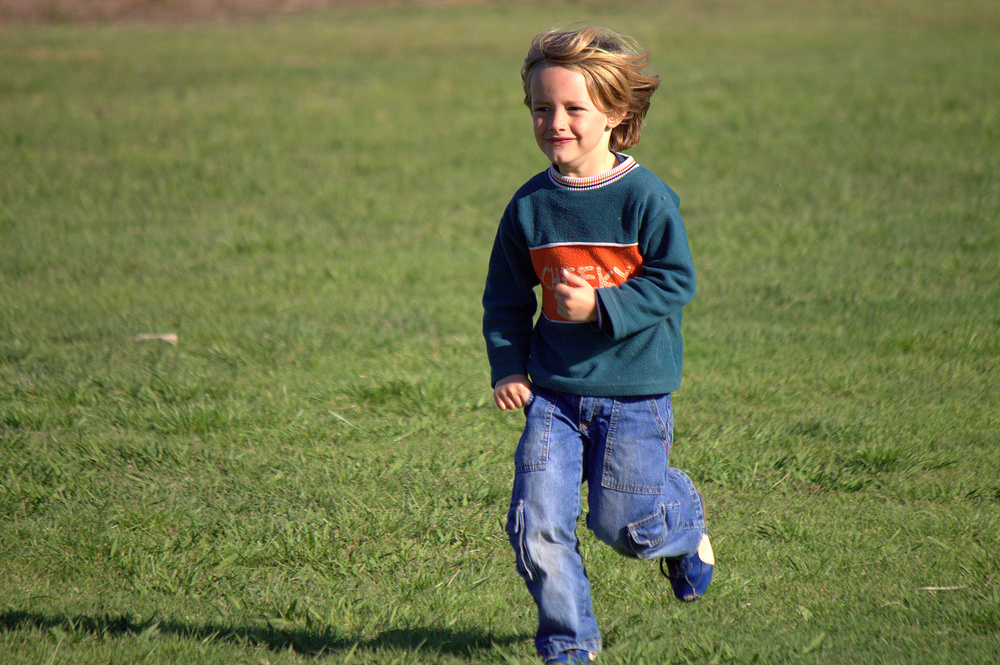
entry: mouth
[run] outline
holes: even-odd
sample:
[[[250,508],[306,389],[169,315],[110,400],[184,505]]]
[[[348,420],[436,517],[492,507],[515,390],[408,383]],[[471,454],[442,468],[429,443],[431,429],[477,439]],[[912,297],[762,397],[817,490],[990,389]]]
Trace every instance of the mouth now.
[[[562,145],[570,143],[573,139],[570,137],[552,137],[545,140],[554,145]]]

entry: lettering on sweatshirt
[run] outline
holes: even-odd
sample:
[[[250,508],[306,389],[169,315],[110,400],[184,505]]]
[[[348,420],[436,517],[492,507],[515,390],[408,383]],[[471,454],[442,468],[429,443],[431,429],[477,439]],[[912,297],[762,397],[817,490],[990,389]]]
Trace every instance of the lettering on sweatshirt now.
[[[579,276],[595,288],[617,287],[638,272],[643,262],[636,244],[593,243],[553,243],[529,248],[532,264],[541,285],[542,297],[542,312],[550,321],[568,321],[558,314],[554,291],[555,287],[562,281],[561,274],[564,269]]]

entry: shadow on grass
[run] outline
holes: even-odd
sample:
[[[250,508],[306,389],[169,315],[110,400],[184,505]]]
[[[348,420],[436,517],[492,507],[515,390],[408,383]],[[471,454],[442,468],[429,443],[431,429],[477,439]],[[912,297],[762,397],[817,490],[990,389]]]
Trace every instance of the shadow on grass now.
[[[471,656],[477,651],[510,645],[528,638],[514,636],[500,636],[477,631],[422,628],[386,630],[371,639],[357,639],[337,634],[328,627],[318,629],[298,628],[279,628],[269,624],[258,627],[236,627],[213,624],[194,625],[170,620],[137,622],[126,615],[106,614],[100,617],[55,615],[47,616],[36,613],[15,611],[0,614],[0,633],[36,629],[46,631],[56,629],[73,633],[87,633],[99,637],[170,635],[199,641],[226,642],[253,647],[262,647],[277,651],[293,650],[307,656],[332,655],[339,652],[386,650],[420,651],[459,656]]]

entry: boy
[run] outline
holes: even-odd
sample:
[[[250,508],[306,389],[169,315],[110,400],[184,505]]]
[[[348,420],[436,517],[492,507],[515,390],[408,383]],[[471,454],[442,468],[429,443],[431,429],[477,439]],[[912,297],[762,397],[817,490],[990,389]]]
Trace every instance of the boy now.
[[[589,483],[588,528],[626,557],[657,558],[678,599],[695,600],[707,590],[715,562],[705,528],[703,500],[687,474],[668,466],[673,421],[670,394],[679,387],[682,361],[681,310],[695,294],[695,275],[675,192],[620,151],[637,144],[643,119],[660,78],[643,73],[649,58],[629,38],[595,27],[541,33],[534,39],[521,72],[526,104],[531,111],[536,142],[552,165],[519,188],[502,217],[491,256],[484,296],[484,329],[496,404],[501,410],[524,409],[527,421],[515,455],[515,478],[506,527],[519,571],[538,607],[539,624],[535,645],[545,663],[589,663],[602,646],[591,604],[590,589],[575,535],[582,479]],[[533,288],[541,285],[541,313],[533,326],[537,302]]]

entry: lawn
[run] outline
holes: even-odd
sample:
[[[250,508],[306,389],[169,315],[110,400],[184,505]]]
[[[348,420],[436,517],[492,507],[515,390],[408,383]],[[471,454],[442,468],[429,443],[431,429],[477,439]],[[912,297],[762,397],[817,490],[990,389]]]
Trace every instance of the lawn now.
[[[518,576],[503,529],[521,416],[493,408],[480,326],[482,286],[497,220],[515,188],[547,165],[534,144],[517,74],[531,36],[550,25],[586,19],[632,34],[652,52],[652,67],[663,78],[634,157],[677,189],[698,272],[699,293],[685,313],[685,378],[674,402],[677,429],[672,457],[703,489],[718,563],[711,592],[695,605],[675,602],[654,563],[623,560],[580,528],[608,665],[696,663],[991,663],[1000,649],[1000,12],[989,0],[580,2],[349,5],[276,18],[170,25],[0,25],[0,662],[42,664],[533,663],[534,608]]]

